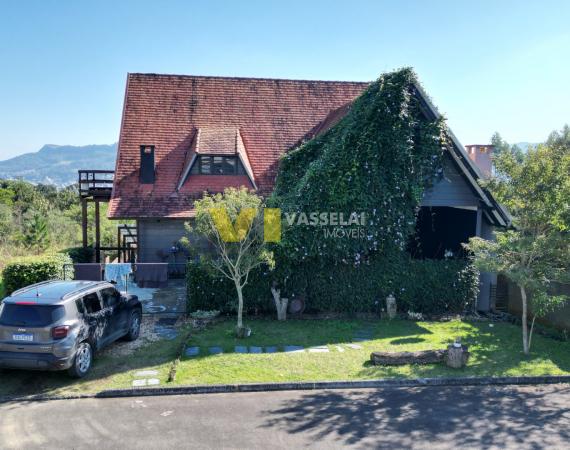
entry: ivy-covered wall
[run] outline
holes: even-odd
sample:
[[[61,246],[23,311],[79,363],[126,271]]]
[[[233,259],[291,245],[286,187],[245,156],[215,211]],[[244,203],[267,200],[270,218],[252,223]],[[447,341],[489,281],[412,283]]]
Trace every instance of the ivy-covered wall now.
[[[409,236],[414,229],[416,212],[426,187],[430,186],[441,172],[445,138],[445,123],[438,119],[428,119],[422,112],[421,100],[415,93],[416,76],[410,68],[382,75],[354,102],[345,117],[325,133],[307,142],[284,156],[279,167],[275,190],[268,204],[281,208],[283,215],[334,212],[348,217],[353,213],[366,215],[365,225],[358,224],[362,239],[332,239],[326,236],[321,227],[302,224],[289,225],[284,221],[281,250],[286,257],[297,262],[313,258],[335,259],[348,263],[359,263],[369,256],[404,250]]]
[[[428,313],[461,312],[473,306],[477,296],[478,274],[465,259],[415,260],[405,250],[415,229],[417,214],[424,190],[435,182],[442,173],[443,156],[446,149],[446,131],[444,120],[430,118],[422,112],[422,102],[415,90],[416,76],[410,68],[382,75],[354,102],[346,115],[327,131],[286,154],[281,161],[273,195],[268,200],[268,206],[281,208],[283,217],[281,242],[274,245],[275,270],[259,270],[252,276],[244,292],[246,310],[260,312],[273,310],[270,287],[276,281],[285,297],[303,295],[309,310],[356,313],[378,311],[387,295],[394,294],[401,310]],[[235,289],[230,282],[194,263],[188,267],[189,309],[217,309],[230,312],[235,306]],[[306,220],[289,220],[290,217],[317,217],[331,213],[348,218],[355,214],[364,219],[342,226],[343,232],[340,237],[325,233],[335,225],[322,226]]]

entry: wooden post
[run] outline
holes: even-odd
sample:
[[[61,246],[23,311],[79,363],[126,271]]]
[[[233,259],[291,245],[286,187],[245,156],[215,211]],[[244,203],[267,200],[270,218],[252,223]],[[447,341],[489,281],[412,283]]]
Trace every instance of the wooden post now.
[[[95,262],[100,264],[100,214],[99,201],[96,200],[95,203]]]
[[[82,217],[82,240],[83,248],[86,248],[88,245],[88,239],[87,230],[88,226],[87,221],[87,203],[86,199],[81,199]]]
[[[477,210],[476,221],[476,225],[475,236],[480,237],[481,237],[482,233],[482,211],[481,207],[478,207]]]
[[[121,240],[120,225],[118,225],[117,228],[116,242],[117,242],[116,246],[117,250],[117,262],[121,263]]]

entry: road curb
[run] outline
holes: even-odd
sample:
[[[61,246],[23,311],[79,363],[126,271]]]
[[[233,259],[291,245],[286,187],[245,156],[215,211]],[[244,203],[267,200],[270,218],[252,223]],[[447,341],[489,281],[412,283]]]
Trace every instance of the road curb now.
[[[303,382],[207,385],[181,386],[149,388],[137,388],[106,390],[92,394],[80,394],[64,396],[41,395],[0,397],[0,403],[19,401],[26,402],[37,401],[60,400],[94,398],[118,398],[148,396],[184,395],[228,393],[264,392],[279,391],[310,390],[345,389],[382,388],[415,387],[446,386],[486,386],[509,385],[530,385],[561,384],[570,383],[570,376],[526,376],[522,377],[459,377],[437,378],[397,379],[387,379],[343,381]]]

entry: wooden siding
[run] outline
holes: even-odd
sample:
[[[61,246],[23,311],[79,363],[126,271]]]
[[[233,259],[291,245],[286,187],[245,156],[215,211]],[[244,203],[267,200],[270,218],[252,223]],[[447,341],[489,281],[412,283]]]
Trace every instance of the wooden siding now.
[[[480,202],[475,194],[452,160],[450,156],[446,155],[444,161],[444,177],[430,189],[425,192],[421,204],[423,206],[448,206],[452,207],[461,206],[478,206]]]

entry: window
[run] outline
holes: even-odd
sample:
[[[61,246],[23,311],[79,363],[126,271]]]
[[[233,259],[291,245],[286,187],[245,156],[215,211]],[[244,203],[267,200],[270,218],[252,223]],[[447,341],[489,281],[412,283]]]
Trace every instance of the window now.
[[[103,306],[104,308],[111,307],[118,305],[120,299],[120,295],[118,291],[116,289],[110,288],[106,288],[101,291],[101,295],[103,302]]]
[[[237,156],[224,156],[200,155],[195,162],[191,171],[192,174],[212,175],[244,175],[245,173],[243,166]]]
[[[0,325],[9,326],[43,327],[55,323],[64,317],[65,313],[64,307],[59,305],[54,306],[50,305],[22,305],[5,303],[0,308]]]
[[[85,295],[87,296],[83,297],[84,310],[88,314],[92,314],[101,311],[101,304],[98,296],[96,292]]]

